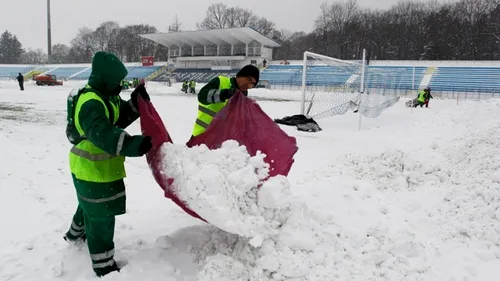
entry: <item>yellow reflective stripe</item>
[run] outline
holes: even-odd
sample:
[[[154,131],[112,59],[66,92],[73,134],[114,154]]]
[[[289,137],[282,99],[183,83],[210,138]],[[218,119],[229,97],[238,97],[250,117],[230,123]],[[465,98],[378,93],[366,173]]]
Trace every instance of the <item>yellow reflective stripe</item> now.
[[[200,105],[198,106],[198,110],[202,112],[211,116],[212,117],[216,117],[214,116],[218,113],[216,112],[211,110],[211,109],[204,107]]]
[[[79,198],[89,203],[103,203],[115,200],[126,195],[125,191],[118,193],[110,197],[105,198],[101,198],[97,199],[87,198],[79,194],[78,195]]]
[[[89,160],[94,161],[100,161],[112,159],[120,156],[115,155],[113,155],[106,153],[102,153],[92,154],[89,152],[76,147],[77,146],[73,146],[70,151],[71,152],[76,155]]]
[[[109,119],[109,113],[106,105],[102,98],[95,93],[93,92],[88,92],[80,95],[78,99],[77,104],[75,108],[75,124],[76,128],[80,135],[84,135],[85,133],[82,128],[80,124],[79,115],[81,108],[87,101],[92,100],[97,100],[101,102],[105,110],[106,117]]]

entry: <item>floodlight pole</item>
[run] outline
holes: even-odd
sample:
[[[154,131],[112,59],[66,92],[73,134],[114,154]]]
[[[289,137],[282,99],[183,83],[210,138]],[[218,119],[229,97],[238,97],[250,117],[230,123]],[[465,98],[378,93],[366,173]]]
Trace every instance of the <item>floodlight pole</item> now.
[[[48,53],[47,62],[50,64],[52,60],[51,37],[51,28],[50,9],[50,0],[47,0],[47,38],[48,50],[47,55]]]

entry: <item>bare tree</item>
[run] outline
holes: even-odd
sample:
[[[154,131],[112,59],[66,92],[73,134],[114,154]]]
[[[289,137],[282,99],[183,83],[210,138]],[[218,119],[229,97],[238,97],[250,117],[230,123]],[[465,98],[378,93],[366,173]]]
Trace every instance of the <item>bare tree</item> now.
[[[197,24],[197,29],[222,29],[227,27],[227,19],[226,10],[229,8],[223,3],[214,3],[209,6],[207,10],[206,15],[202,22]]]
[[[179,20],[177,14],[176,14],[172,23],[169,27],[169,32],[178,32],[182,31],[182,24]]]
[[[68,57],[69,61],[77,63],[80,62],[90,62],[94,53],[98,50],[98,45],[97,47],[96,41],[94,37],[94,32],[92,29],[85,27],[80,28],[75,38],[71,40],[70,45],[70,49]]]
[[[94,31],[94,36],[95,43],[97,50],[102,51],[111,52],[115,52],[116,41],[120,27],[116,22],[112,21],[108,21],[100,24],[98,28]]]
[[[242,27],[250,26],[254,24],[258,20],[257,16],[255,16],[251,10],[239,8],[235,8],[238,10],[238,16],[237,20],[238,24],[237,26]]]
[[[56,44],[52,46],[52,62],[55,63],[64,63],[67,61],[67,57],[69,53],[70,48],[67,45],[63,44]]]
[[[26,64],[32,64],[36,65],[39,64],[43,64],[47,62],[47,54],[44,53],[42,49],[37,49],[35,50],[31,49],[26,50],[21,56],[21,63]]]

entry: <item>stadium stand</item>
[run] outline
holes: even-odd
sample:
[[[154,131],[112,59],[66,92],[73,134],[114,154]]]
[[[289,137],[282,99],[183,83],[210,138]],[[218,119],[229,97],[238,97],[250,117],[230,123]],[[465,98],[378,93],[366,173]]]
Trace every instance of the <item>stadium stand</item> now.
[[[433,91],[437,91],[470,92],[477,92],[500,93],[500,67],[438,67],[433,75],[429,84]]]
[[[50,70],[46,72],[46,74],[57,75],[55,76],[59,79],[65,79],[65,80],[69,78],[73,75],[88,68],[89,67],[68,67],[60,66],[62,67],[57,67]]]
[[[130,66],[132,67],[127,67],[128,73],[126,79],[138,78],[140,79],[148,77],[150,75],[155,72],[163,66]]]
[[[167,81],[170,79],[175,79],[175,81],[187,81],[194,80],[199,83],[206,83],[215,77],[220,75],[227,76],[235,76],[238,70],[219,71],[215,70],[207,69],[177,69],[171,73],[165,73],[153,79],[153,81]]]
[[[415,67],[415,77],[413,77],[413,67],[405,66],[369,66],[366,77],[365,86],[371,88],[381,88],[402,89],[409,90],[416,84],[420,83],[427,67]],[[356,73],[346,72],[345,69],[332,66],[308,66],[308,77],[305,83],[310,86],[331,86],[342,85]],[[261,75],[261,80],[265,81],[269,81],[270,84],[300,86],[302,82],[302,65],[271,65],[263,71]],[[350,82],[354,83],[359,82],[360,77],[358,77]]]
[[[29,72],[33,70],[35,66],[31,66],[24,65],[20,66],[0,66],[0,78],[6,79],[13,78],[14,78],[20,73],[24,74]]]

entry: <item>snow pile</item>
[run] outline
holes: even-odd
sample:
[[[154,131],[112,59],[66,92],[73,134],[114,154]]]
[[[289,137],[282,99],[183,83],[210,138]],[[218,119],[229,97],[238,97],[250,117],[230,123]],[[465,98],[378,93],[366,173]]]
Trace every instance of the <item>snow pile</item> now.
[[[453,239],[465,244],[476,242],[479,249],[489,251],[491,256],[500,257],[500,249],[497,244],[500,239],[500,230],[498,226],[500,219],[500,153],[500,141],[498,137],[500,133],[500,126],[497,125],[487,130],[474,133],[456,145],[452,150],[447,151],[450,167],[450,182],[457,187],[444,196],[444,204],[438,210],[434,210],[432,214],[440,213],[439,219],[446,234],[444,239],[448,240]]]
[[[198,245],[192,245],[188,250],[196,256],[201,269],[197,276],[198,280],[304,280],[389,280],[412,280],[405,277],[424,273],[428,267],[424,243],[415,237],[415,233],[404,229],[392,231],[378,221],[367,223],[364,230],[359,232],[350,231],[336,223],[338,219],[331,215],[319,213],[310,209],[302,202],[293,200],[287,178],[280,176],[271,178],[258,187],[267,174],[267,166],[263,161],[264,155],[249,156],[244,146],[240,146],[234,141],[227,141],[218,150],[210,150],[204,146],[189,148],[166,143],[162,148],[165,154],[164,171],[175,178],[174,184],[179,196],[191,208],[218,228],[207,226],[208,238]],[[365,164],[371,163],[366,159]]]
[[[444,174],[440,165],[431,163],[423,163],[412,158],[406,153],[397,149],[396,151],[387,151],[379,155],[373,156],[354,154],[347,155],[344,166],[332,167],[332,171],[336,171],[340,174],[350,175],[359,180],[367,180],[377,182],[376,188],[381,191],[388,190],[399,191],[404,190],[409,191],[413,191],[418,187],[425,183],[427,184],[432,183],[434,184],[444,182],[446,178],[446,174]]]
[[[162,170],[169,176],[174,178],[174,188],[178,197],[203,218],[219,228],[228,232],[254,239],[256,243],[270,235],[276,235],[276,231],[282,224],[286,217],[290,187],[285,177],[280,176],[271,178],[259,189],[258,187],[268,175],[269,167],[264,161],[265,155],[259,153],[253,157],[249,155],[245,147],[239,145],[234,139],[223,143],[220,149],[210,150],[204,145],[196,146],[192,148],[166,143],[161,147],[165,159],[162,163]]]

